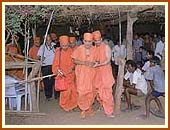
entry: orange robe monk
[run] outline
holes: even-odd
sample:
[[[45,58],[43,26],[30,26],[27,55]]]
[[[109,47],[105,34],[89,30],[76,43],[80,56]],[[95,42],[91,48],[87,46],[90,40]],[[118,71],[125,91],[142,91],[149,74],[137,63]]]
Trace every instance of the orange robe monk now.
[[[21,69],[8,69],[10,70],[6,70],[6,73],[9,75],[19,79],[24,79],[24,77],[23,70]],[[15,44],[10,43],[6,45],[5,48],[5,52],[8,53],[17,54],[21,54],[20,48],[19,50],[16,45],[17,44]],[[9,56],[8,54],[5,54],[5,62],[13,62],[18,61],[22,61],[25,59],[21,59],[16,57]]]
[[[95,91],[93,85],[93,81],[95,73],[95,69],[93,67],[95,59],[95,49],[92,45],[92,41],[93,37],[91,33],[85,33],[84,36],[84,45],[79,46],[79,47],[73,52],[72,57],[74,60],[74,62],[76,65],[75,71],[76,75],[76,83],[78,95],[78,105],[81,110],[82,110],[81,114],[81,118],[85,118],[88,111],[91,111],[95,96]]]
[[[115,82],[114,78],[113,77],[112,70],[110,62],[111,56],[111,48],[110,50],[109,46],[102,42],[101,35],[99,31],[94,31],[96,32],[93,32],[94,39],[96,47],[96,59],[97,63],[95,67],[96,67],[96,70],[95,81],[94,81],[96,89],[97,89],[98,99],[100,103],[103,107],[106,115],[109,116],[113,116],[113,104],[114,106],[112,91],[112,87]]]
[[[38,59],[37,54],[40,47],[40,37],[36,37],[32,40],[34,40],[34,45],[30,48],[29,53],[29,57],[33,59]]]
[[[75,36],[71,36],[70,38],[69,36],[69,43],[70,47],[72,50],[73,52],[78,46],[76,44],[77,40],[76,42],[76,37]]]
[[[16,44],[14,44],[10,43],[6,45],[5,48],[5,52],[8,53],[17,54],[21,54],[20,48],[19,50]],[[5,60],[6,62],[10,61],[14,61],[16,59],[13,59],[10,55],[9,57],[6,53]]]
[[[65,77],[69,85],[67,90],[63,91],[60,92],[60,100],[59,105],[66,111],[72,110],[73,109],[77,107],[77,93],[75,83],[75,79],[74,64],[72,59],[71,56],[72,51],[71,48],[68,48],[68,36],[60,36],[59,41],[60,41],[60,45],[62,49],[61,50],[61,60],[59,61],[60,49],[61,48],[57,48],[56,51],[56,52],[52,67],[52,70],[54,74],[59,75],[55,77],[57,78],[55,79],[59,78],[63,78],[63,76]],[[60,62],[60,68],[63,74],[64,75],[60,75],[58,72],[59,66],[59,62]]]

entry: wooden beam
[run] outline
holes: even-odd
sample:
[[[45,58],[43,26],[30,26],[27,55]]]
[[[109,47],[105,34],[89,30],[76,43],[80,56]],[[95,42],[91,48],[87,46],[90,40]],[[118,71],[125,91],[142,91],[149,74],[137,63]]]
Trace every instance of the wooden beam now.
[[[5,62],[5,69],[20,69],[25,68],[26,64],[28,66],[28,68],[34,67],[33,66],[33,64],[29,63],[27,64],[24,62],[19,61],[15,61],[13,62]]]
[[[32,116],[30,117],[34,116],[36,117],[39,116],[45,116],[48,114],[44,113],[35,112],[25,111],[18,111],[20,112],[16,111],[12,110],[13,111],[9,110],[5,110],[5,116],[10,117],[12,116],[19,117],[17,116],[22,117],[28,117]]]
[[[10,52],[6,52],[4,53],[10,56],[11,56],[24,60],[25,58],[23,55],[11,53]],[[39,60],[33,59],[28,57],[28,59],[35,62],[39,62]]]

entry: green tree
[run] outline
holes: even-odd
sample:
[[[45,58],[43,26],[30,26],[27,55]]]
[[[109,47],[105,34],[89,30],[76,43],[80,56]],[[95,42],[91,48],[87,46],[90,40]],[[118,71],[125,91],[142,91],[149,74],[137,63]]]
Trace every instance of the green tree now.
[[[51,5],[6,5],[5,8],[5,30],[7,31],[8,35],[13,35],[19,33],[23,35],[23,36],[27,35],[27,32],[28,28],[31,29],[33,36],[37,35],[36,34],[36,30],[38,24],[39,25],[43,23],[43,22],[47,23],[49,23],[45,21],[47,20],[48,21],[52,11],[52,10],[56,11],[54,13],[54,17],[59,13],[59,9],[57,6]],[[8,36],[7,38],[9,38]]]

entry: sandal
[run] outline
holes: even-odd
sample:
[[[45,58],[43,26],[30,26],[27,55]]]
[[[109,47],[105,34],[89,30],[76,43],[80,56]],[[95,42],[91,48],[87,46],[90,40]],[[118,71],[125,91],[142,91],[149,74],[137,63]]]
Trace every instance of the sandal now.
[[[82,119],[85,119],[86,117],[86,112],[84,111],[82,111],[80,115]]]

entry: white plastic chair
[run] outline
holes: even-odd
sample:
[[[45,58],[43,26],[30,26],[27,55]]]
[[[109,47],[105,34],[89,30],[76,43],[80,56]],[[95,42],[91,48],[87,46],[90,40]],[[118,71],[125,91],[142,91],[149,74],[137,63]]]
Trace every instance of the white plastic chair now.
[[[9,110],[10,108],[12,111],[15,106],[17,109],[17,111],[21,111],[21,102],[22,104],[21,100],[24,95],[25,97],[25,86],[17,84],[18,80],[17,80],[14,78],[10,76],[6,75],[5,78],[5,98],[8,99]],[[30,94],[29,92],[31,91],[27,91],[28,97],[28,104],[30,101]],[[14,85],[11,86],[12,82]],[[10,86],[8,85],[9,83],[10,85]],[[28,88],[30,87],[29,85]]]

